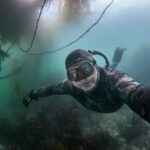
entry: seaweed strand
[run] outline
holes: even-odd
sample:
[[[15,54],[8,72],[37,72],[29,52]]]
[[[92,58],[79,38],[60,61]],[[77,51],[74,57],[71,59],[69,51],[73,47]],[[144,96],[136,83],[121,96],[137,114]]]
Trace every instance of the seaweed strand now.
[[[21,71],[22,70],[24,65],[25,65],[27,57],[27,55],[26,55],[24,60],[21,66],[18,67],[13,71],[12,72],[0,77],[0,80],[6,79]]]
[[[40,12],[38,16],[37,21],[35,27],[34,34],[33,32],[33,37],[31,41],[31,43],[28,49],[23,49],[18,42],[18,44],[17,44],[21,51],[25,52],[29,52],[32,48],[36,35],[38,28],[39,23],[42,12],[46,2],[46,0],[43,0],[43,3],[41,7]]]
[[[78,41],[86,35],[93,27],[97,25],[104,15],[105,13],[112,4],[114,1],[115,0],[112,0],[105,8],[99,17],[96,22],[95,22],[82,34],[77,38],[71,42],[62,47],[59,48],[54,50],[44,51],[46,52],[34,53],[29,52],[25,51],[30,55],[42,55],[50,53],[54,53],[58,51],[62,50],[72,45]]]

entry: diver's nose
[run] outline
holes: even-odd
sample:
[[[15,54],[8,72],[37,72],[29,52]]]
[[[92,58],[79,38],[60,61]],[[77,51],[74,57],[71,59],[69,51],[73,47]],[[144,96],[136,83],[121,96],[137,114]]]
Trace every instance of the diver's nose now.
[[[77,73],[77,81],[79,81],[83,79],[85,79],[85,74],[80,70],[78,70]]]

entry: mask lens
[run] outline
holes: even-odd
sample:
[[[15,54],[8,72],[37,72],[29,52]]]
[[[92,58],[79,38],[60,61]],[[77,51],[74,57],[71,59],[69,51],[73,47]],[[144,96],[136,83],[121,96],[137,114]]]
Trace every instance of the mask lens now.
[[[93,73],[93,67],[91,66],[92,65],[87,62],[86,62],[84,63],[80,66],[80,67],[85,74],[89,76],[90,75]]]
[[[76,80],[77,77],[76,72],[74,69],[73,70],[69,70],[67,71],[67,75],[69,80],[72,81]]]

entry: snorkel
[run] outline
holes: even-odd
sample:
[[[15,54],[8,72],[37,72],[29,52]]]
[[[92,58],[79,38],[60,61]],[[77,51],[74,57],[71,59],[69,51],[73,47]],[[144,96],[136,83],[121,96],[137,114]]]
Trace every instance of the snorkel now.
[[[102,53],[98,51],[92,50],[88,50],[89,53],[93,55],[98,55],[102,56],[105,60],[106,64],[105,67],[108,68],[109,66],[109,61],[107,57],[105,57],[107,56]]]
[[[108,58],[106,57],[107,56],[102,53],[98,51],[92,50],[88,50],[89,53],[93,55],[98,55],[102,56],[105,60],[106,63],[105,68],[107,68],[112,67],[110,68],[115,69],[120,62],[122,58],[123,54],[126,49],[127,48],[123,48],[117,47],[113,56],[113,57],[111,65],[110,64]]]

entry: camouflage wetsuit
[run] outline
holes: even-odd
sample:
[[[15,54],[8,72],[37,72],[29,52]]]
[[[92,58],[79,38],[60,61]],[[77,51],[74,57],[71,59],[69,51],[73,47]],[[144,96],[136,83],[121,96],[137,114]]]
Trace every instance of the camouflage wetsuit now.
[[[73,85],[69,80],[65,80],[59,83],[55,84],[36,90],[36,95],[37,97],[41,97],[53,95],[65,94],[73,96],[77,101],[87,108],[97,112],[107,113],[116,111],[117,110],[125,103],[126,104],[134,111],[142,117],[149,122],[150,122],[150,108],[149,110],[150,102],[150,87],[148,86],[144,86],[138,83],[126,74],[112,69],[110,68],[97,68],[100,72],[100,80],[97,81],[97,85],[95,89],[93,91],[89,92],[85,92],[73,86]]]

